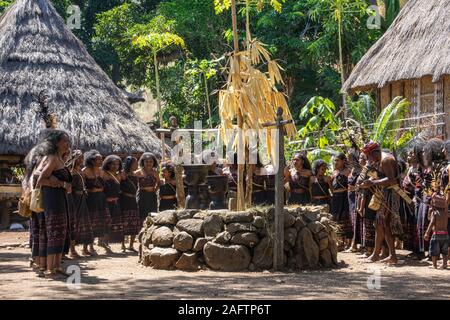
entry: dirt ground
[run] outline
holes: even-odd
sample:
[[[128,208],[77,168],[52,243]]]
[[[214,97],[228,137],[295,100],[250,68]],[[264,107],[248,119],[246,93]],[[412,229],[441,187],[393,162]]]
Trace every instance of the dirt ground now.
[[[64,261],[64,266],[76,265],[81,268],[81,287],[77,289],[68,287],[65,281],[61,281],[38,278],[29,266],[30,249],[18,247],[1,248],[6,243],[25,243],[28,239],[28,232],[23,232],[0,232],[0,299],[182,299],[332,299],[450,299],[450,270],[431,270],[428,262],[405,261],[406,251],[400,251],[400,262],[398,266],[387,266],[380,263],[374,264],[364,264],[355,254],[345,253],[339,254],[340,265],[337,269],[291,273],[259,272],[235,272],[231,273],[207,271],[191,272],[155,270],[138,265],[138,256],[134,253],[120,253],[118,245],[112,245],[115,254],[108,256],[100,249],[98,257]],[[376,276],[379,282],[373,281]]]

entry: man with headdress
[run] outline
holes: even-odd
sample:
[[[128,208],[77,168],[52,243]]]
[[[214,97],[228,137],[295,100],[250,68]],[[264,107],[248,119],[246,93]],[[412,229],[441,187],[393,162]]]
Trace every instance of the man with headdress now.
[[[392,154],[382,151],[380,145],[375,142],[369,142],[363,147],[362,151],[367,157],[369,161],[376,171],[376,175],[372,175],[370,179],[363,182],[358,186],[361,188],[369,188],[375,193],[369,206],[373,209],[377,211],[376,223],[375,249],[373,253],[368,259],[369,262],[374,262],[380,260],[381,247],[384,240],[386,240],[389,250],[389,256],[381,261],[394,264],[398,261],[395,250],[395,238],[402,235],[403,232],[399,214],[400,196],[392,189],[399,184],[399,171],[397,162],[395,158]]]

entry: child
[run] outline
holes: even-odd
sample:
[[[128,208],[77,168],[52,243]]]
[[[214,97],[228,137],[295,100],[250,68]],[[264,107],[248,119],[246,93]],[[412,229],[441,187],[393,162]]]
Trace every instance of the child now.
[[[446,207],[446,199],[440,196],[433,196],[431,203],[434,209],[431,214],[431,220],[427,230],[425,234],[425,240],[429,240],[431,231],[433,228],[433,234],[431,238],[429,250],[430,255],[432,259],[433,266],[436,270],[437,266],[437,261],[441,253],[443,257],[443,262],[442,269],[447,269],[448,256],[449,240],[449,236],[447,228],[448,217],[449,217],[447,208]]]

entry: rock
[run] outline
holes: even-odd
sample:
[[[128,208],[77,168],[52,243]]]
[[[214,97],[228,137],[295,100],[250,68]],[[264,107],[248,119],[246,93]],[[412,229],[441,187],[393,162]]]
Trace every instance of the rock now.
[[[156,246],[164,247],[168,247],[172,246],[173,242],[173,234],[170,228],[166,227],[167,226],[162,226],[153,231],[151,238],[151,242]]]
[[[251,232],[245,232],[243,233],[238,233],[234,235],[231,239],[231,243],[240,245],[244,245],[250,248],[252,248],[257,245],[259,241],[259,237],[258,237],[257,233]]]
[[[307,212],[305,212],[302,216],[303,220],[308,223],[316,221],[319,219],[319,212],[309,211]]]
[[[253,271],[252,272],[256,270],[256,268],[254,264],[252,263],[250,263],[248,267],[249,271]]]
[[[152,225],[142,232],[141,233],[141,238],[140,242],[146,247],[148,247],[151,243],[152,242],[151,239],[153,232],[158,228],[156,225]]]
[[[318,264],[319,260],[319,248],[317,244],[313,238],[311,231],[307,228],[303,228],[299,233],[297,238],[296,245],[296,258],[299,268],[303,268],[305,266],[312,268],[316,268]]]
[[[252,262],[253,262],[256,268],[263,269],[268,269],[272,267],[273,257],[273,245],[268,237],[264,237],[254,249],[254,253]]]
[[[249,211],[243,211],[239,212],[228,212],[225,216],[225,223],[243,222],[244,223],[252,222],[253,220],[253,213]]]
[[[226,225],[225,230],[233,234],[237,232],[256,232],[257,230],[253,225],[252,223],[231,223]]]
[[[338,264],[337,253],[337,248],[336,244],[331,244],[329,247],[329,249],[333,263],[336,265]]]
[[[177,220],[189,219],[193,217],[199,210],[195,209],[188,209],[184,210],[181,210],[176,212]]]
[[[213,240],[213,242],[223,244],[228,244],[230,241],[232,237],[232,235],[227,231],[225,231],[218,234],[217,235]]]
[[[183,252],[191,250],[193,245],[193,237],[189,234],[186,232],[182,231],[176,235],[173,239],[173,242],[174,248],[178,250]]]
[[[284,230],[284,239],[285,243],[287,243],[289,247],[294,247],[296,242],[297,234],[297,230],[294,228],[289,228]]]
[[[293,226],[296,221],[296,218],[286,210],[284,212],[284,228],[288,228],[292,226]]]
[[[195,213],[192,218],[197,219],[202,219],[202,220],[206,218],[208,216],[208,212],[204,211],[200,211],[200,212]]]
[[[325,237],[319,240],[319,250],[321,251],[327,249],[329,244],[329,240],[328,237]]]
[[[172,248],[166,248],[156,247],[150,250],[150,258],[152,266],[156,269],[170,269],[175,263],[178,259],[180,254],[179,253],[176,249]]]
[[[297,231],[299,231],[305,227],[306,227],[306,223],[304,222],[303,218],[299,216],[298,218],[297,216],[295,223],[294,222],[294,227],[295,227]]]
[[[146,266],[147,267],[151,265],[150,252],[151,251],[145,248],[142,253],[141,261],[142,265]]]
[[[199,269],[200,269],[200,265],[198,261],[198,253],[196,252],[192,252],[190,253],[183,253],[176,263],[175,265],[177,269],[189,271],[195,271]]]
[[[255,216],[253,221],[253,225],[257,228],[260,229],[264,228],[265,224],[264,218],[260,216]]]
[[[149,216],[145,218],[143,225],[145,228],[145,226],[149,227],[154,224],[153,218],[150,216]]]
[[[323,267],[331,267],[333,264],[332,256],[329,250],[327,249],[326,249],[320,252],[320,262]]]
[[[198,238],[195,242],[193,247],[193,251],[197,252],[202,251],[204,246],[208,241],[206,238]]]
[[[321,232],[321,231],[326,229],[325,228],[319,221],[314,221],[309,223],[308,222],[307,227],[310,229],[313,234],[317,234]]]
[[[230,271],[239,271],[247,269],[251,261],[251,257],[249,249],[244,246],[240,245],[224,245],[212,242],[208,242],[205,246],[203,251],[206,263],[211,268],[215,270]]]
[[[154,219],[154,224],[161,225],[176,225],[177,221],[177,217],[176,212],[175,210],[168,210],[166,211],[165,211],[158,213]]]
[[[176,226],[179,230],[184,231],[196,238],[201,237],[203,237],[203,220],[197,219],[185,219],[178,221],[178,222]]]
[[[218,215],[214,214],[206,217],[203,224],[204,232],[205,236],[210,236],[214,237],[215,236],[223,230],[223,223],[222,218]]]

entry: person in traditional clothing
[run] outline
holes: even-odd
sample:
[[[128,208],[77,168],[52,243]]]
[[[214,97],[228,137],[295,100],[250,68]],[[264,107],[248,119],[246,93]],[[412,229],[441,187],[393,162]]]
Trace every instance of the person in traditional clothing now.
[[[285,181],[289,183],[289,189],[290,187],[289,195],[288,204],[296,204],[305,205],[310,203],[310,180],[312,175],[311,166],[305,154],[298,153],[293,157],[292,161],[293,165],[290,169],[287,166],[284,173],[285,177]]]
[[[411,207],[412,215],[404,231],[408,237],[404,243],[404,248],[411,251],[411,254],[407,257],[422,260],[423,256],[419,248],[419,240],[417,224],[417,218],[419,214],[419,209],[422,196],[422,189],[421,184],[417,182],[421,175],[423,167],[422,161],[423,143],[415,143],[407,153],[407,158],[408,168],[405,176],[403,179],[403,188],[407,194],[413,201],[410,206]]]
[[[66,132],[59,130],[53,130],[48,135],[43,145],[47,148],[42,170],[37,182],[37,187],[42,187],[43,200],[45,223],[47,238],[47,265],[47,269],[44,274],[47,277],[54,278],[60,275],[67,277],[68,276],[61,267],[61,262],[68,229],[68,214],[67,191],[71,189],[72,176],[62,157],[70,149],[70,140],[69,136]],[[51,179],[52,176],[57,179]]]
[[[84,179],[85,185],[87,192],[87,197],[86,199],[94,237],[98,239],[98,245],[104,249],[108,253],[112,252],[110,247],[103,241],[105,236],[109,233],[111,221],[110,213],[107,207],[106,198],[104,191],[104,174],[101,168],[103,161],[101,154],[96,150],[90,150],[84,154],[84,167],[82,171],[82,175]],[[92,242],[89,247],[90,254],[96,254]]]
[[[137,201],[139,210],[140,220],[141,220],[140,224],[143,225],[144,221],[148,216],[152,212],[157,212],[158,206],[157,196],[156,192],[160,184],[160,180],[157,171],[158,163],[155,155],[151,153],[145,152],[139,160],[139,170],[135,172],[138,179],[138,184]]]
[[[93,243],[94,237],[90,219],[88,206],[86,201],[87,197],[86,185],[82,173],[82,166],[84,162],[84,157],[80,150],[74,151],[74,158],[73,167],[71,171],[73,177],[72,186],[72,191],[73,205],[75,220],[74,231],[72,237],[75,244],[83,244],[82,254],[86,256],[92,256],[91,252],[88,250],[88,246]]]
[[[233,157],[233,162],[231,163],[227,163],[223,169],[223,174],[225,174],[228,178],[228,190],[227,197],[228,199],[237,197],[237,186],[238,170],[237,157],[237,153],[235,153]]]
[[[358,245],[362,245],[363,229],[363,221],[362,216],[358,213],[359,195],[358,189],[356,186],[357,180],[360,174],[362,169],[366,164],[367,161],[366,156],[362,153],[358,155],[354,153],[351,155],[352,163],[352,167],[351,172],[348,178],[348,194],[349,208],[351,220],[353,235],[351,246],[346,252],[358,252]]]
[[[265,192],[265,184],[266,176],[264,168],[258,155],[256,164],[250,164],[253,168],[252,185],[252,201],[253,205],[259,206],[265,205],[267,200]]]
[[[391,187],[399,184],[399,176],[398,163],[392,154],[382,151],[379,144],[375,142],[368,142],[361,151],[366,154],[370,163],[376,170],[376,176],[372,176],[370,180],[366,180],[359,185],[359,188],[369,188],[375,190],[372,201],[377,201],[370,207],[377,208],[375,246],[373,254],[367,260],[367,262],[372,262],[380,260],[380,255],[384,239],[386,241],[389,252],[389,256],[380,261],[392,264],[396,264],[398,260],[396,253],[395,242],[395,238],[403,234],[399,213],[400,197]]]
[[[353,231],[349,209],[348,192],[348,178],[350,174],[350,171],[346,164],[347,160],[346,156],[342,152],[333,157],[334,169],[331,179],[332,193],[330,211],[334,219],[340,227],[339,233],[342,243],[340,249],[344,251],[350,248],[353,235]]]
[[[399,212],[403,230],[403,236],[397,239],[397,249],[402,249],[412,251],[414,250],[414,246],[415,230],[416,225],[414,217],[414,210],[411,202],[411,205],[401,197],[400,198],[400,207]],[[413,186],[408,184],[409,190],[404,189],[404,183],[408,173],[408,169],[407,164],[404,160],[398,159],[399,170],[400,174],[400,181],[402,185],[404,191],[407,196],[411,199],[413,198]]]
[[[447,166],[445,167],[441,176],[441,188],[443,192],[443,195],[446,197],[447,201],[447,205],[450,215],[450,177],[449,179],[450,173],[450,140],[447,140],[444,144],[444,149],[443,151],[445,156],[447,160]],[[448,233],[450,236],[450,216],[449,216],[447,228],[448,229]],[[450,249],[449,247],[448,255],[450,256]]]
[[[31,243],[30,247],[32,252],[31,256],[32,260],[30,266],[37,271],[39,277],[44,277],[44,272],[46,271],[47,259],[47,237],[45,223],[45,215],[41,213],[32,212],[30,220],[30,237]],[[40,173],[39,168],[42,170],[42,160],[46,157],[40,154],[43,150],[43,146],[39,145],[32,149],[24,159],[25,169],[25,174],[22,183],[23,194],[29,192],[36,187]],[[56,183],[56,177],[50,177],[54,179]]]
[[[123,223],[122,212],[120,205],[121,186],[122,176],[121,172],[122,170],[122,162],[119,156],[113,155],[109,155],[104,160],[102,166],[104,181],[104,190],[109,213],[111,218],[111,222],[109,232],[104,242],[108,245],[111,243],[122,243],[122,252],[125,252]]]
[[[276,177],[273,166],[269,164],[264,167],[265,171],[265,192],[266,202],[265,200],[266,205],[275,205],[275,187]]]
[[[176,185],[175,173],[175,169],[173,165],[169,163],[165,163],[162,167],[163,182],[160,187],[159,194],[160,195],[159,212],[166,210],[173,210],[177,208]]]
[[[130,236],[130,241],[127,249],[133,252],[137,252],[134,246],[135,239],[142,227],[139,216],[139,212],[136,198],[138,187],[138,179],[134,172],[138,169],[138,160],[132,156],[128,156],[123,163],[123,170],[121,184],[121,204],[123,223],[123,232],[125,236]],[[123,243],[121,247],[125,247],[125,243]]]
[[[326,175],[326,173],[328,168],[328,164],[322,159],[317,159],[319,160],[314,161],[312,166],[312,170],[313,176],[311,180],[311,192],[312,204],[317,205],[326,205],[330,206],[331,197],[330,193],[331,185],[331,181],[330,177]]]

